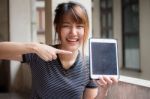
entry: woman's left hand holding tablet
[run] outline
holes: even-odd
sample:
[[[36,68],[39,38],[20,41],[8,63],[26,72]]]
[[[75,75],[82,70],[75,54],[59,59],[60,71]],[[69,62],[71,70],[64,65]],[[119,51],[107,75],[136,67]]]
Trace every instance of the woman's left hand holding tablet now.
[[[109,87],[118,83],[118,79],[116,77],[110,76],[102,76],[97,80],[96,81],[98,86],[98,90],[99,88],[101,95],[102,93],[105,94],[106,97],[108,92]]]

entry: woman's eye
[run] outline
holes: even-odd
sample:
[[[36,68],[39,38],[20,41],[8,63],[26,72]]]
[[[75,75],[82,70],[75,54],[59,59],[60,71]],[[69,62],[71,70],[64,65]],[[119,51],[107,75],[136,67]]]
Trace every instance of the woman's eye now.
[[[63,27],[70,27],[70,25],[64,24]]]
[[[83,25],[79,25],[76,27],[80,28],[84,28],[84,26]]]

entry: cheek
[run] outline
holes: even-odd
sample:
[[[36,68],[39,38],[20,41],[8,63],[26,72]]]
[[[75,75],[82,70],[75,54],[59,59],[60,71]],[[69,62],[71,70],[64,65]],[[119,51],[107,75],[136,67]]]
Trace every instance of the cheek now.
[[[70,29],[68,28],[62,28],[60,32],[64,33],[65,34],[69,33],[70,31]]]
[[[79,35],[79,36],[83,41],[84,34],[84,30],[80,30]]]
[[[62,38],[62,39],[66,36],[69,31],[68,29],[64,29],[62,28],[60,32],[60,38]]]

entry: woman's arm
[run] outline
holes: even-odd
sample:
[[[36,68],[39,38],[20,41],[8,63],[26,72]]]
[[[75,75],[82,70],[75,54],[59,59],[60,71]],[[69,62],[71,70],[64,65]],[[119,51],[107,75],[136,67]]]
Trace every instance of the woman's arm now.
[[[114,78],[116,77],[110,76],[101,76],[99,79],[98,81],[97,79],[98,91],[97,95],[95,99],[105,99],[105,98],[107,95],[109,87],[113,85],[118,83],[118,79]]]
[[[105,99],[105,98],[107,94],[107,90],[108,89],[104,90],[97,88],[86,88],[84,94],[83,98],[84,97],[83,99]]]
[[[57,54],[56,56],[57,52],[59,55],[59,53],[64,54],[69,54],[72,52],[57,49],[50,46],[44,44],[34,43],[27,43],[11,42],[0,42],[0,59],[13,60],[23,61],[22,60],[22,55],[24,54],[31,53],[35,53],[44,60],[46,61],[54,59],[55,59],[57,58]]]
[[[83,99],[95,99],[96,95],[97,97],[98,88],[86,88],[83,95]]]
[[[33,53],[35,51],[34,48],[34,44],[32,43],[26,43],[12,42],[0,42],[0,59],[12,60],[16,60],[21,61],[22,59],[22,54],[31,53]]]

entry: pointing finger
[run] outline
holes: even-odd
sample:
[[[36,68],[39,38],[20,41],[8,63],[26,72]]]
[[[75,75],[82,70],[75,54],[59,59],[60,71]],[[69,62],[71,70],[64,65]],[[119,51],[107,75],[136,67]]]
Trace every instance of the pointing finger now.
[[[70,51],[62,50],[58,49],[57,48],[56,53],[61,54],[72,54],[72,52]]]

